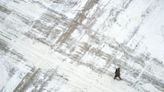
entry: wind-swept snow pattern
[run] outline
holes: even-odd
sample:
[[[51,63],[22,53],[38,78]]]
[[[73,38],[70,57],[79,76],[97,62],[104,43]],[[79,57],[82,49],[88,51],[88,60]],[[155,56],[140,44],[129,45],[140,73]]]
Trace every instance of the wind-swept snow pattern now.
[[[0,81],[0,92],[164,92],[164,17],[164,0],[0,0],[0,74],[1,72]],[[116,67],[121,67],[121,76],[122,80],[115,80],[113,79]]]

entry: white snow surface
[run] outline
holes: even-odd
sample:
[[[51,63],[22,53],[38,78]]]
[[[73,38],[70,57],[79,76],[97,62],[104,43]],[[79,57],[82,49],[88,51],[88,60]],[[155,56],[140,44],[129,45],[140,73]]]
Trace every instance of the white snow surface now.
[[[19,92],[164,92],[164,40],[164,0],[0,0],[0,74],[1,72],[0,81],[0,92],[15,92],[16,90]],[[121,67],[121,76],[123,80],[113,80],[114,72],[116,67]],[[50,71],[54,69],[56,71]]]

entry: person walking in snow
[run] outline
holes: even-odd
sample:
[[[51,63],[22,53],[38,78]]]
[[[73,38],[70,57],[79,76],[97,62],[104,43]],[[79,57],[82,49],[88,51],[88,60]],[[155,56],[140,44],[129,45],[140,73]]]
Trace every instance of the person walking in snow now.
[[[121,80],[122,80],[120,76],[120,68],[118,68],[115,70],[115,74],[114,79],[119,78]]]

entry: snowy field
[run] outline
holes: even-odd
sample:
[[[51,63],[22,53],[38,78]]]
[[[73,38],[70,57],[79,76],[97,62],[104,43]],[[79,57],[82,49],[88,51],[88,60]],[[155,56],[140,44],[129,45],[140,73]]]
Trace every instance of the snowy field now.
[[[164,24],[164,0],[0,0],[0,74],[1,72],[0,81],[0,92],[164,92]],[[117,67],[121,67],[121,76],[123,80],[113,80],[115,70]]]

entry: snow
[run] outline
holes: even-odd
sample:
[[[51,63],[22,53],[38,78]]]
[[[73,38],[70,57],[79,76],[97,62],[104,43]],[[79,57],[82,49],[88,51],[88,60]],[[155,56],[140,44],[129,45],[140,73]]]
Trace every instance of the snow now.
[[[141,34],[145,36],[145,37],[143,41],[144,44],[147,48],[148,46],[148,51],[150,51],[153,56],[158,58],[162,60],[164,59],[163,55],[164,55],[163,51],[164,52],[163,46],[164,46],[163,42],[163,38],[162,34],[163,30],[161,30],[161,28],[164,24],[164,22],[162,21],[164,21],[162,17],[164,16],[164,13],[163,8],[164,10],[163,4],[162,6],[163,1],[158,2],[161,4],[158,7],[153,13],[147,20],[148,22],[145,23],[143,27],[141,27],[140,35]]]
[[[1,70],[0,68],[1,75],[2,75],[4,76],[0,76],[0,81],[1,79],[0,85],[0,89],[2,89],[4,87],[8,80],[8,72],[6,70],[5,66],[1,64],[0,63]]]
[[[73,19],[79,11],[81,11],[83,6],[84,6],[87,1],[88,0],[64,0],[67,2],[65,3],[60,3],[60,0],[59,3],[53,3],[51,6],[52,9],[60,13],[65,15],[69,18]]]
[[[163,31],[164,27],[164,9],[164,0],[131,0],[93,0],[94,1],[89,3],[92,5],[87,5],[88,1],[92,0],[28,0],[0,0],[0,5],[12,12],[8,13],[0,8],[0,58],[0,71],[2,75],[0,78],[0,90],[3,92],[12,92],[20,87],[19,91],[32,92],[30,91],[57,92],[148,92],[163,92],[164,76],[164,39],[163,41],[164,33]],[[114,80],[113,78],[115,67],[121,67],[121,76],[123,80]],[[60,41],[63,37],[67,37],[65,39]],[[22,87],[26,86],[26,88]]]
[[[46,9],[45,9],[39,5],[35,3],[26,3],[24,2],[16,3],[12,1],[9,2],[9,4],[8,2],[6,6],[10,9],[16,11],[14,12],[19,12],[20,14],[25,15],[30,18],[35,20],[35,19],[39,18],[42,13],[45,12]]]
[[[3,88],[3,92],[13,92],[16,87],[20,82],[22,79],[19,77],[24,77],[19,75],[21,74],[18,72],[9,80],[8,81],[4,89]]]
[[[130,91],[135,92],[134,89],[130,88],[127,84],[123,82],[119,83],[121,85],[118,85],[117,81],[115,81],[110,77],[106,77],[108,78],[101,77],[96,73],[95,73],[88,68],[80,66],[72,65],[68,63],[59,63],[60,61],[57,57],[59,56],[56,54],[52,56],[51,57],[52,53],[48,53],[49,49],[47,49],[44,45],[40,45],[35,43],[34,46],[34,47],[29,47],[31,48],[27,50],[27,45],[28,46],[30,46],[30,44],[26,45],[25,42],[24,44],[20,44],[21,41],[18,42],[20,43],[14,43],[16,44],[12,47],[16,49],[15,45],[16,46],[20,47],[19,45],[21,45],[21,47],[26,47],[26,48],[17,48],[20,51],[26,50],[25,53],[23,53],[25,57],[30,55],[27,53],[30,53],[29,52],[34,54],[40,58],[32,58],[35,56],[30,56],[30,58],[26,57],[31,61],[33,61],[34,65],[39,65],[39,67],[46,68],[54,68],[58,65],[57,64],[59,65],[59,69],[58,70],[66,76],[67,76],[70,82],[69,83],[69,84],[74,86],[77,88],[79,88],[80,86],[79,92],[84,89],[86,89],[86,92],[98,91],[99,92],[109,91],[113,92],[122,92],[123,89],[127,91],[127,92]],[[9,82],[12,82],[10,83],[8,83],[6,89],[7,90],[9,90],[5,92],[9,92],[14,89],[14,85],[18,85],[13,83],[19,83],[20,79],[17,79],[17,77],[14,77],[10,80],[14,80]],[[114,86],[122,87],[122,89],[118,89]],[[69,92],[74,92],[72,91],[76,89],[71,89],[71,91]],[[98,80],[101,83],[97,83]],[[47,62],[43,61],[46,59]],[[29,50],[32,49],[33,48],[33,50]],[[112,85],[109,84],[113,83],[112,84]],[[35,62],[38,61],[40,62]],[[16,81],[14,82],[12,81]],[[92,83],[92,87],[91,85]],[[41,47],[38,47],[39,46]],[[45,54],[42,54],[43,53]],[[111,90],[112,88],[112,91]]]
[[[147,89],[145,90],[148,91],[159,92],[159,90],[152,85],[150,84],[145,84],[144,83],[143,88]]]

